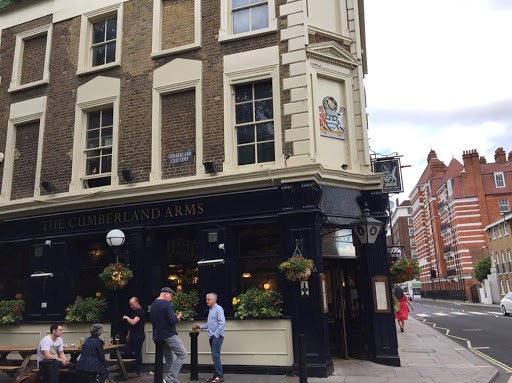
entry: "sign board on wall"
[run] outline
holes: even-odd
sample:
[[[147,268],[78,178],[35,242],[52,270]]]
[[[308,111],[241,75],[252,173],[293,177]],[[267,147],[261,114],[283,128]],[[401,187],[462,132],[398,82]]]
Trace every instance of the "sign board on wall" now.
[[[168,164],[171,165],[182,163],[188,163],[193,162],[194,155],[194,151],[183,151],[185,152],[170,153],[168,156]]]

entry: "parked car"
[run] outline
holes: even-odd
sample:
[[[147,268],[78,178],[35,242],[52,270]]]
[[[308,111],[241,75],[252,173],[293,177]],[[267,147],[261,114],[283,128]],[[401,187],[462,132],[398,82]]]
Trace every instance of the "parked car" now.
[[[500,307],[503,314],[506,316],[510,315],[511,312],[512,314],[512,292],[509,292],[503,297],[500,303]]]

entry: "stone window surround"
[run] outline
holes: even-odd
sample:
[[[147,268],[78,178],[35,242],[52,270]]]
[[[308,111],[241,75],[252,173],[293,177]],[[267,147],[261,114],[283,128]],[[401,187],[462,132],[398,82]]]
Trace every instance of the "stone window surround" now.
[[[202,47],[201,46],[201,0],[194,0],[194,43],[188,44],[178,47],[171,48],[163,50],[162,45],[162,0],[153,0],[153,19],[152,42],[152,50],[151,57],[158,57],[178,52],[186,51]]]
[[[46,84],[49,82],[49,67],[53,26],[51,23],[28,31],[20,33],[16,35],[16,40],[12,73],[10,86],[7,92],[13,92]],[[25,41],[47,34],[46,44],[46,48],[43,72],[43,76],[42,79],[25,84],[21,84],[22,66]]]
[[[4,167],[0,197],[0,202],[10,201],[11,196],[13,175],[15,155],[16,137],[16,126],[40,120],[39,121],[39,131],[34,189],[34,196],[41,196],[39,180],[41,176],[42,153],[46,113],[47,96],[37,98],[33,99],[11,104],[7,131]],[[23,198],[17,201],[22,202]]]
[[[119,3],[85,13],[81,17],[80,39],[79,44],[78,64],[77,75],[87,74],[105,70],[120,66],[121,64],[121,45],[122,47],[123,17],[124,3]],[[96,66],[92,66],[92,52],[91,48],[92,40],[92,27],[93,23],[113,15],[117,15],[116,57],[115,61],[107,64]]]
[[[252,51],[230,55],[224,57],[224,137],[225,159],[223,166],[224,173],[251,171],[274,168],[276,166],[284,166],[281,114],[277,112],[281,110],[280,92],[281,92],[279,73],[279,59],[277,47],[270,47]],[[270,162],[242,165],[238,165],[236,150],[237,150],[234,108],[234,84],[251,83],[262,80],[267,80],[272,79],[272,91],[274,115],[274,139],[275,161]]]
[[[74,191],[87,190],[91,192],[95,192],[100,189],[114,187],[119,185],[118,166],[119,136],[119,119],[120,97],[120,80],[116,78],[98,76],[77,89],[77,103],[75,107],[75,119],[73,149],[73,159],[72,172],[70,186],[70,191]],[[111,181],[110,185],[87,189],[85,180],[92,177],[86,177],[85,172],[85,159],[87,118],[89,112],[101,109],[107,108],[112,107],[113,111],[112,148]]]
[[[494,176],[495,184],[496,188],[505,188],[506,186],[504,174],[503,172],[494,172]],[[501,182],[501,186],[500,184]]]
[[[266,28],[235,34],[232,31],[232,17],[231,8],[232,0],[220,0],[221,23],[219,31],[218,40],[223,41],[236,40],[277,31],[277,20],[275,12],[275,0],[268,0],[268,27]]]

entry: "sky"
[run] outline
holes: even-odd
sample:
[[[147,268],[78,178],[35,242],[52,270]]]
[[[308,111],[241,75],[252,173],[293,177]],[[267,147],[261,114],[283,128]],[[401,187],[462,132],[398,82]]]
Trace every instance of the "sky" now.
[[[431,149],[435,150],[439,159],[447,165],[453,157],[462,162],[463,150],[476,149],[489,163],[494,162],[494,150],[502,146],[507,154],[512,150],[512,50],[509,45],[512,34],[512,0],[365,0],[365,14],[368,72],[364,81],[366,90],[369,127],[370,149],[380,157],[397,151],[401,157],[401,164],[411,166],[403,169],[404,193],[389,196],[392,201],[408,199],[427,164],[427,156]]]

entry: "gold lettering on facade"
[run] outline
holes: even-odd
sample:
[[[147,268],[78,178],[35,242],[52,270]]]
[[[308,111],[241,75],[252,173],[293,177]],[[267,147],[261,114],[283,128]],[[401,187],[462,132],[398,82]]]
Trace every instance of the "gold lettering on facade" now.
[[[110,213],[102,213],[78,216],[73,216],[66,219],[54,219],[41,221],[43,231],[51,231],[62,230],[66,228],[89,227],[133,222],[157,220],[161,218],[163,213],[163,218],[171,218],[196,215],[200,215],[204,213],[203,203],[192,203],[194,204],[172,205],[162,209],[156,208],[151,208],[120,212]]]

